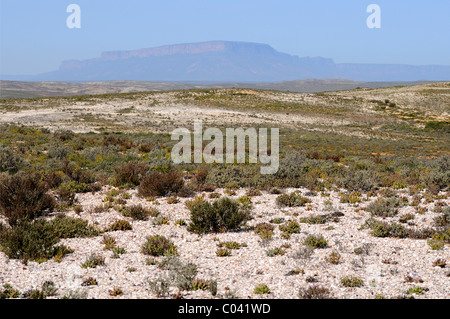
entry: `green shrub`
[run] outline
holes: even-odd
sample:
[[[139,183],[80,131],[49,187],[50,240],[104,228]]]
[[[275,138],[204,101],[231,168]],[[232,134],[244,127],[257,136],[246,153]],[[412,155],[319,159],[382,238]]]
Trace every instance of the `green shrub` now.
[[[75,181],[69,181],[63,183],[57,188],[56,192],[60,201],[70,206],[71,204],[72,206],[75,201],[76,193],[82,193],[86,192],[88,188],[86,184],[82,183],[81,184]]]
[[[97,266],[101,266],[105,265],[105,258],[99,255],[95,254],[92,254],[88,256],[85,261],[81,266],[83,268],[96,268]]]
[[[104,244],[105,245],[104,250],[112,250],[115,246],[116,248],[116,242],[115,238],[110,235],[106,235],[108,234],[104,235],[103,234],[102,244]]]
[[[442,209],[442,212],[439,216],[435,217],[434,222],[437,227],[449,227],[450,225],[450,207],[448,206],[446,206],[446,207]]]
[[[91,237],[98,236],[100,232],[93,226],[88,225],[88,221],[80,218],[75,218],[59,215],[49,222],[53,234],[58,238],[64,238],[87,237]]]
[[[299,221],[300,223],[315,224],[324,224],[327,222],[327,218],[323,216],[310,216],[308,217],[300,218]]]
[[[0,144],[0,172],[9,172],[10,174],[14,174],[22,168],[24,164],[24,160],[21,156],[15,155],[13,149],[9,147],[2,144]]]
[[[428,288],[426,288],[419,286],[415,286],[410,288],[409,288],[406,293],[408,294],[412,294],[421,295],[425,292],[428,291]]]
[[[111,249],[113,253],[115,256],[119,255],[124,254],[126,253],[126,249],[122,247],[114,247]]]
[[[132,227],[130,223],[126,220],[118,220],[109,226],[108,231],[123,231],[132,230]]]
[[[145,175],[149,169],[147,165],[143,163],[132,162],[130,163],[123,163],[116,167],[115,168],[115,175],[113,181],[113,185],[118,187],[123,186],[135,187],[139,185],[141,180]]]
[[[270,294],[271,292],[268,286],[264,284],[258,284],[254,289],[254,294]]]
[[[378,184],[376,177],[374,172],[369,170],[354,170],[350,169],[345,171],[342,177],[337,178],[336,182],[338,186],[343,188],[349,191],[369,191],[374,189]]]
[[[231,249],[225,248],[220,248],[216,250],[216,256],[220,257],[224,257],[232,255],[231,254]]]
[[[0,301],[1,299],[5,299],[18,298],[20,295],[20,291],[17,291],[19,290],[13,288],[12,286],[8,284],[4,284],[3,289],[0,289]]]
[[[274,247],[276,248],[271,248],[267,250],[266,251],[266,255],[270,257],[279,256],[281,256],[285,254],[286,252],[283,248],[279,247]]]
[[[303,244],[314,249],[317,248],[323,248],[327,247],[327,241],[324,237],[323,235],[309,235],[303,240]]]
[[[159,263],[158,267],[164,270],[168,270],[168,278],[166,282],[169,287],[172,283],[180,290],[188,290],[192,289],[192,284],[194,279],[198,272],[196,264],[190,263],[184,263],[176,256],[171,255],[166,257]]]
[[[363,280],[355,276],[346,276],[342,278],[341,281],[342,286],[347,287],[355,288],[356,287],[360,287],[364,285],[364,284]]]
[[[61,254],[61,252],[70,252],[65,246],[57,246],[59,238],[53,228],[51,223],[44,220],[37,220],[33,222],[22,222],[11,228],[1,227],[0,232],[0,248],[10,259],[21,259],[25,262],[29,260],[41,261],[45,261]]]
[[[370,204],[366,207],[366,211],[370,212],[373,215],[381,217],[391,217],[397,215],[399,206],[400,207],[404,205],[403,204],[401,200],[395,197],[391,197],[387,198],[384,198],[378,199]]]
[[[283,194],[277,197],[276,202],[279,207],[296,207],[303,206],[306,204],[311,202],[311,200],[296,193],[291,193],[289,194]]]
[[[155,215],[154,211],[150,209],[145,208],[141,205],[132,205],[134,206],[125,207],[121,212],[123,216],[133,218],[131,219],[138,220],[146,220],[151,216]]]
[[[82,283],[82,286],[94,286],[98,285],[98,281],[94,278],[93,277],[89,277],[85,279],[84,279]]]
[[[298,233],[299,233],[300,229],[300,226],[298,222],[292,221],[288,221],[288,222],[284,224],[279,226],[280,231],[283,232],[291,234]]]
[[[10,225],[14,225],[21,220],[30,220],[43,215],[52,211],[55,206],[55,199],[47,193],[48,189],[46,185],[40,181],[40,177],[36,174],[27,175],[23,174],[17,174],[10,177],[5,178],[0,185],[0,213],[6,217]]]
[[[279,224],[281,224],[285,222],[285,219],[281,217],[282,218],[275,218],[271,220],[270,219],[270,223]]]
[[[186,221],[183,219],[180,219],[176,220],[174,224],[177,226],[184,226],[186,225]]]
[[[404,238],[408,237],[408,230],[403,225],[396,223],[391,223],[391,224],[371,218],[366,221],[363,227],[367,227],[371,230],[371,234],[376,237],[389,237]]]
[[[244,247],[246,246],[245,242],[244,244],[237,243],[239,242],[232,241],[229,241],[225,242],[219,242],[218,247],[224,247],[228,249],[241,249],[239,248]]]
[[[272,239],[274,232],[274,226],[270,224],[266,223],[258,223],[254,228],[254,232],[262,239]]]
[[[227,197],[223,197],[211,203],[202,200],[194,201],[192,205],[190,205],[190,212],[191,222],[188,226],[188,231],[200,234],[205,233],[230,231],[239,229],[249,218],[249,212],[241,206],[238,202]]]
[[[174,243],[165,237],[160,235],[154,235],[149,237],[148,235],[147,240],[144,244],[141,249],[142,253],[146,255],[157,256],[177,255],[177,248]]]
[[[252,197],[256,196],[260,196],[262,195],[261,191],[255,188],[249,188],[246,192],[246,196]]]
[[[358,203],[362,201],[360,192],[353,192],[349,193],[344,193],[340,195],[340,202],[343,203],[348,203],[353,204]]]
[[[175,194],[180,191],[181,191],[184,185],[184,181],[181,173],[176,170],[172,170],[166,173],[156,172],[151,173],[142,179],[138,188],[139,195],[144,197],[163,196]]]

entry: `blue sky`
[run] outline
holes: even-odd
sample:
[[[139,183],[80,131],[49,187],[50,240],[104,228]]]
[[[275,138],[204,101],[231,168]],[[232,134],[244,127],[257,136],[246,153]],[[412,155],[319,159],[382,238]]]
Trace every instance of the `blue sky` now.
[[[242,41],[267,43],[279,51],[300,56],[321,56],[331,58],[338,63],[400,63],[417,65],[432,64],[450,65],[450,0],[341,0],[188,0],[0,0],[0,74],[36,74],[57,69],[63,60],[95,58],[103,51],[137,49],[169,44],[218,40]],[[73,3],[81,6],[81,29],[70,29],[66,26],[67,6]],[[381,6],[381,29],[369,29],[365,23],[369,15],[366,11],[367,6],[372,3]]]

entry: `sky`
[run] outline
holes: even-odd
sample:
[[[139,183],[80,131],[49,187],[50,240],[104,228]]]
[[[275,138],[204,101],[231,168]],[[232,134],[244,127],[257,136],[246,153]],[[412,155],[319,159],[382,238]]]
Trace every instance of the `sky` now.
[[[56,70],[64,60],[77,59],[81,60],[98,57],[103,51],[130,50],[173,44],[220,40],[265,43],[282,52],[299,56],[320,56],[333,59],[337,63],[387,63],[421,65],[431,65],[435,64],[450,65],[450,0],[314,0],[91,0],[0,0],[0,74],[16,75],[35,74]],[[377,4],[381,10],[381,28],[368,28],[366,20],[370,15],[366,8],[371,4]],[[70,14],[66,9],[71,4],[78,4],[81,10],[80,18],[81,28],[68,28],[66,21]]]

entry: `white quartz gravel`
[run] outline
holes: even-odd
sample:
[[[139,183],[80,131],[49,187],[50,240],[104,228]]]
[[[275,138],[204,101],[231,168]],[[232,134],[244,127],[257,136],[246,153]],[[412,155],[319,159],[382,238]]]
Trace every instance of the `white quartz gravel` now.
[[[447,244],[442,250],[432,250],[425,240],[378,238],[371,236],[368,229],[360,230],[361,225],[371,216],[364,209],[368,202],[353,205],[340,203],[338,192],[329,192],[330,196],[310,196],[312,203],[304,207],[279,209],[275,202],[278,195],[263,192],[261,196],[252,197],[252,219],[246,224],[253,225],[279,217],[298,221],[299,217],[331,213],[323,201],[332,201],[334,209],[345,214],[337,222],[315,225],[301,223],[301,233],[291,235],[291,239],[283,239],[276,224],[274,239],[266,246],[262,246],[261,239],[252,231],[228,232],[201,236],[188,232],[185,226],[175,226],[175,221],[182,218],[189,224],[189,212],[184,203],[193,198],[179,198],[180,202],[176,204],[167,204],[167,198],[157,198],[155,203],[136,196],[136,190],[126,190],[133,197],[127,200],[127,205],[140,204],[146,207],[155,207],[170,221],[168,225],[154,225],[151,217],[148,221],[136,221],[124,217],[113,209],[103,213],[93,214],[88,210],[102,203],[108,188],[94,194],[78,194],[77,198],[84,211],[78,215],[72,211],[67,212],[67,216],[80,217],[104,229],[117,219],[128,219],[134,230],[109,232],[117,240],[117,246],[125,248],[127,252],[118,258],[111,258],[113,253],[103,249],[102,237],[65,239],[59,242],[75,250],[58,263],[52,260],[43,263],[31,262],[24,264],[18,260],[9,260],[4,253],[0,253],[0,285],[10,284],[21,292],[40,288],[44,281],[53,281],[58,289],[56,298],[60,298],[72,291],[87,291],[87,298],[156,298],[147,280],[155,279],[166,272],[155,265],[147,265],[147,257],[140,252],[146,236],[158,234],[168,237],[177,245],[180,259],[196,264],[198,268],[197,278],[217,280],[218,294],[213,297],[209,291],[182,291],[182,297],[202,299],[230,296],[238,298],[298,298],[298,289],[316,285],[330,289],[331,297],[343,299],[366,298],[372,299],[379,295],[389,298],[405,296],[408,289],[415,286],[427,288],[423,295],[414,295],[415,298],[450,299],[450,248]],[[321,234],[328,240],[328,248],[316,249],[309,259],[296,258],[295,252],[304,246],[301,241],[309,234]],[[233,251],[229,257],[216,257],[218,241],[234,241],[248,245]],[[434,203],[428,203],[425,214],[417,214],[413,221],[417,227],[430,227],[436,214],[432,210]],[[80,266],[92,252],[104,256],[106,265],[95,268],[84,269]],[[341,278],[347,275],[354,275],[364,280],[364,286],[356,288],[346,288],[341,285]],[[279,247],[284,244],[291,245],[283,256],[268,257],[266,253],[268,247]],[[342,255],[342,262],[337,265],[327,262],[326,257],[335,250]],[[263,283],[270,287],[271,293],[266,295],[253,294],[254,287]],[[368,255],[357,255],[353,250],[366,244],[371,246]],[[81,285],[84,279],[94,277],[99,285],[87,287]],[[108,292],[116,287],[122,289],[123,295],[114,297]],[[432,266],[437,259],[445,260],[448,264],[444,268]],[[415,211],[411,206],[404,206],[398,215]],[[305,273],[287,276],[287,272],[301,268]],[[407,275],[420,279],[422,283],[406,282]],[[237,198],[245,194],[246,190],[242,189],[230,197]],[[179,291],[173,286],[170,298]],[[307,189],[295,189],[306,195]],[[215,191],[223,194],[223,189]],[[134,267],[133,273],[127,270]],[[448,205],[448,199],[442,200]],[[310,282],[312,277],[317,282]],[[288,188],[286,192],[295,191]],[[155,257],[159,260],[165,257]]]

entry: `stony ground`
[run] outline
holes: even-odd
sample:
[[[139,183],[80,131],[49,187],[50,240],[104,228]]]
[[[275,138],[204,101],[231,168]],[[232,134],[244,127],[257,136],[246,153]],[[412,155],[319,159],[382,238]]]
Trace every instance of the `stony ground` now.
[[[158,226],[153,217],[146,221],[137,221],[124,217],[113,209],[100,213],[93,213],[92,208],[103,204],[108,188],[94,194],[78,194],[78,200],[84,211],[78,214],[72,211],[65,212],[70,216],[83,218],[102,229],[119,219],[126,219],[132,224],[133,230],[109,232],[116,240],[117,245],[127,251],[115,258],[110,250],[104,250],[102,237],[66,239],[60,242],[75,250],[60,262],[48,261],[43,263],[31,262],[25,264],[16,260],[10,260],[0,252],[0,285],[10,284],[21,292],[40,288],[44,281],[53,281],[58,289],[55,299],[73,292],[92,298],[157,298],[148,282],[166,274],[156,264],[166,257],[155,257],[156,263],[149,263],[149,258],[140,251],[147,236],[157,234],[163,235],[172,240],[178,248],[181,261],[194,263],[198,269],[197,278],[217,281],[217,295],[213,297],[209,291],[181,291],[183,298],[297,298],[299,289],[317,285],[329,289],[331,297],[344,299],[411,296],[407,289],[419,286],[425,289],[422,295],[412,295],[416,298],[450,298],[450,248],[447,244],[442,250],[432,250],[425,240],[382,238],[373,237],[368,229],[359,229],[371,215],[363,209],[374,197],[360,204],[342,204],[336,192],[309,194],[306,189],[297,189],[313,201],[304,207],[290,208],[278,208],[275,202],[277,195],[264,192],[259,196],[252,197],[252,219],[246,224],[250,226],[280,218],[298,221],[303,217],[341,212],[342,217],[324,224],[314,224],[300,223],[301,231],[284,240],[276,223],[274,239],[266,243],[252,230],[211,234],[201,236],[188,232],[186,226],[175,226],[175,220],[183,219],[189,224],[189,212],[185,204],[190,198],[179,198],[180,203],[168,204],[166,198],[158,198],[151,202],[137,196],[135,190],[125,191],[131,195],[126,205],[141,204],[146,207],[155,207],[170,222]],[[327,239],[328,247],[314,250],[311,256],[306,256],[302,242],[308,234],[322,235]],[[435,203],[427,203],[424,214],[416,214],[409,226],[419,228],[430,227],[436,214],[432,210]],[[247,245],[238,249],[233,249],[231,256],[217,257],[218,242],[233,241]],[[80,266],[92,252],[105,257],[105,266],[84,269]],[[342,287],[341,280],[347,274],[363,280],[363,286],[355,288]],[[267,284],[271,293],[262,295],[254,294],[254,288],[260,284]],[[282,246],[286,254],[272,257],[267,255],[267,250]],[[333,251],[339,253],[342,258],[340,264],[333,264],[326,260]],[[98,285],[86,287],[81,284],[89,277],[96,278]],[[119,287],[124,293],[120,296],[111,296],[110,291]],[[399,213],[414,213],[414,207],[404,206]],[[167,299],[177,294],[178,289],[171,286]],[[447,263],[444,267],[434,266],[435,261],[440,259]],[[246,191],[242,189],[230,197],[236,198],[243,195]],[[399,195],[409,197],[405,191]],[[223,195],[224,190],[215,190]],[[389,219],[398,220],[398,216]]]

